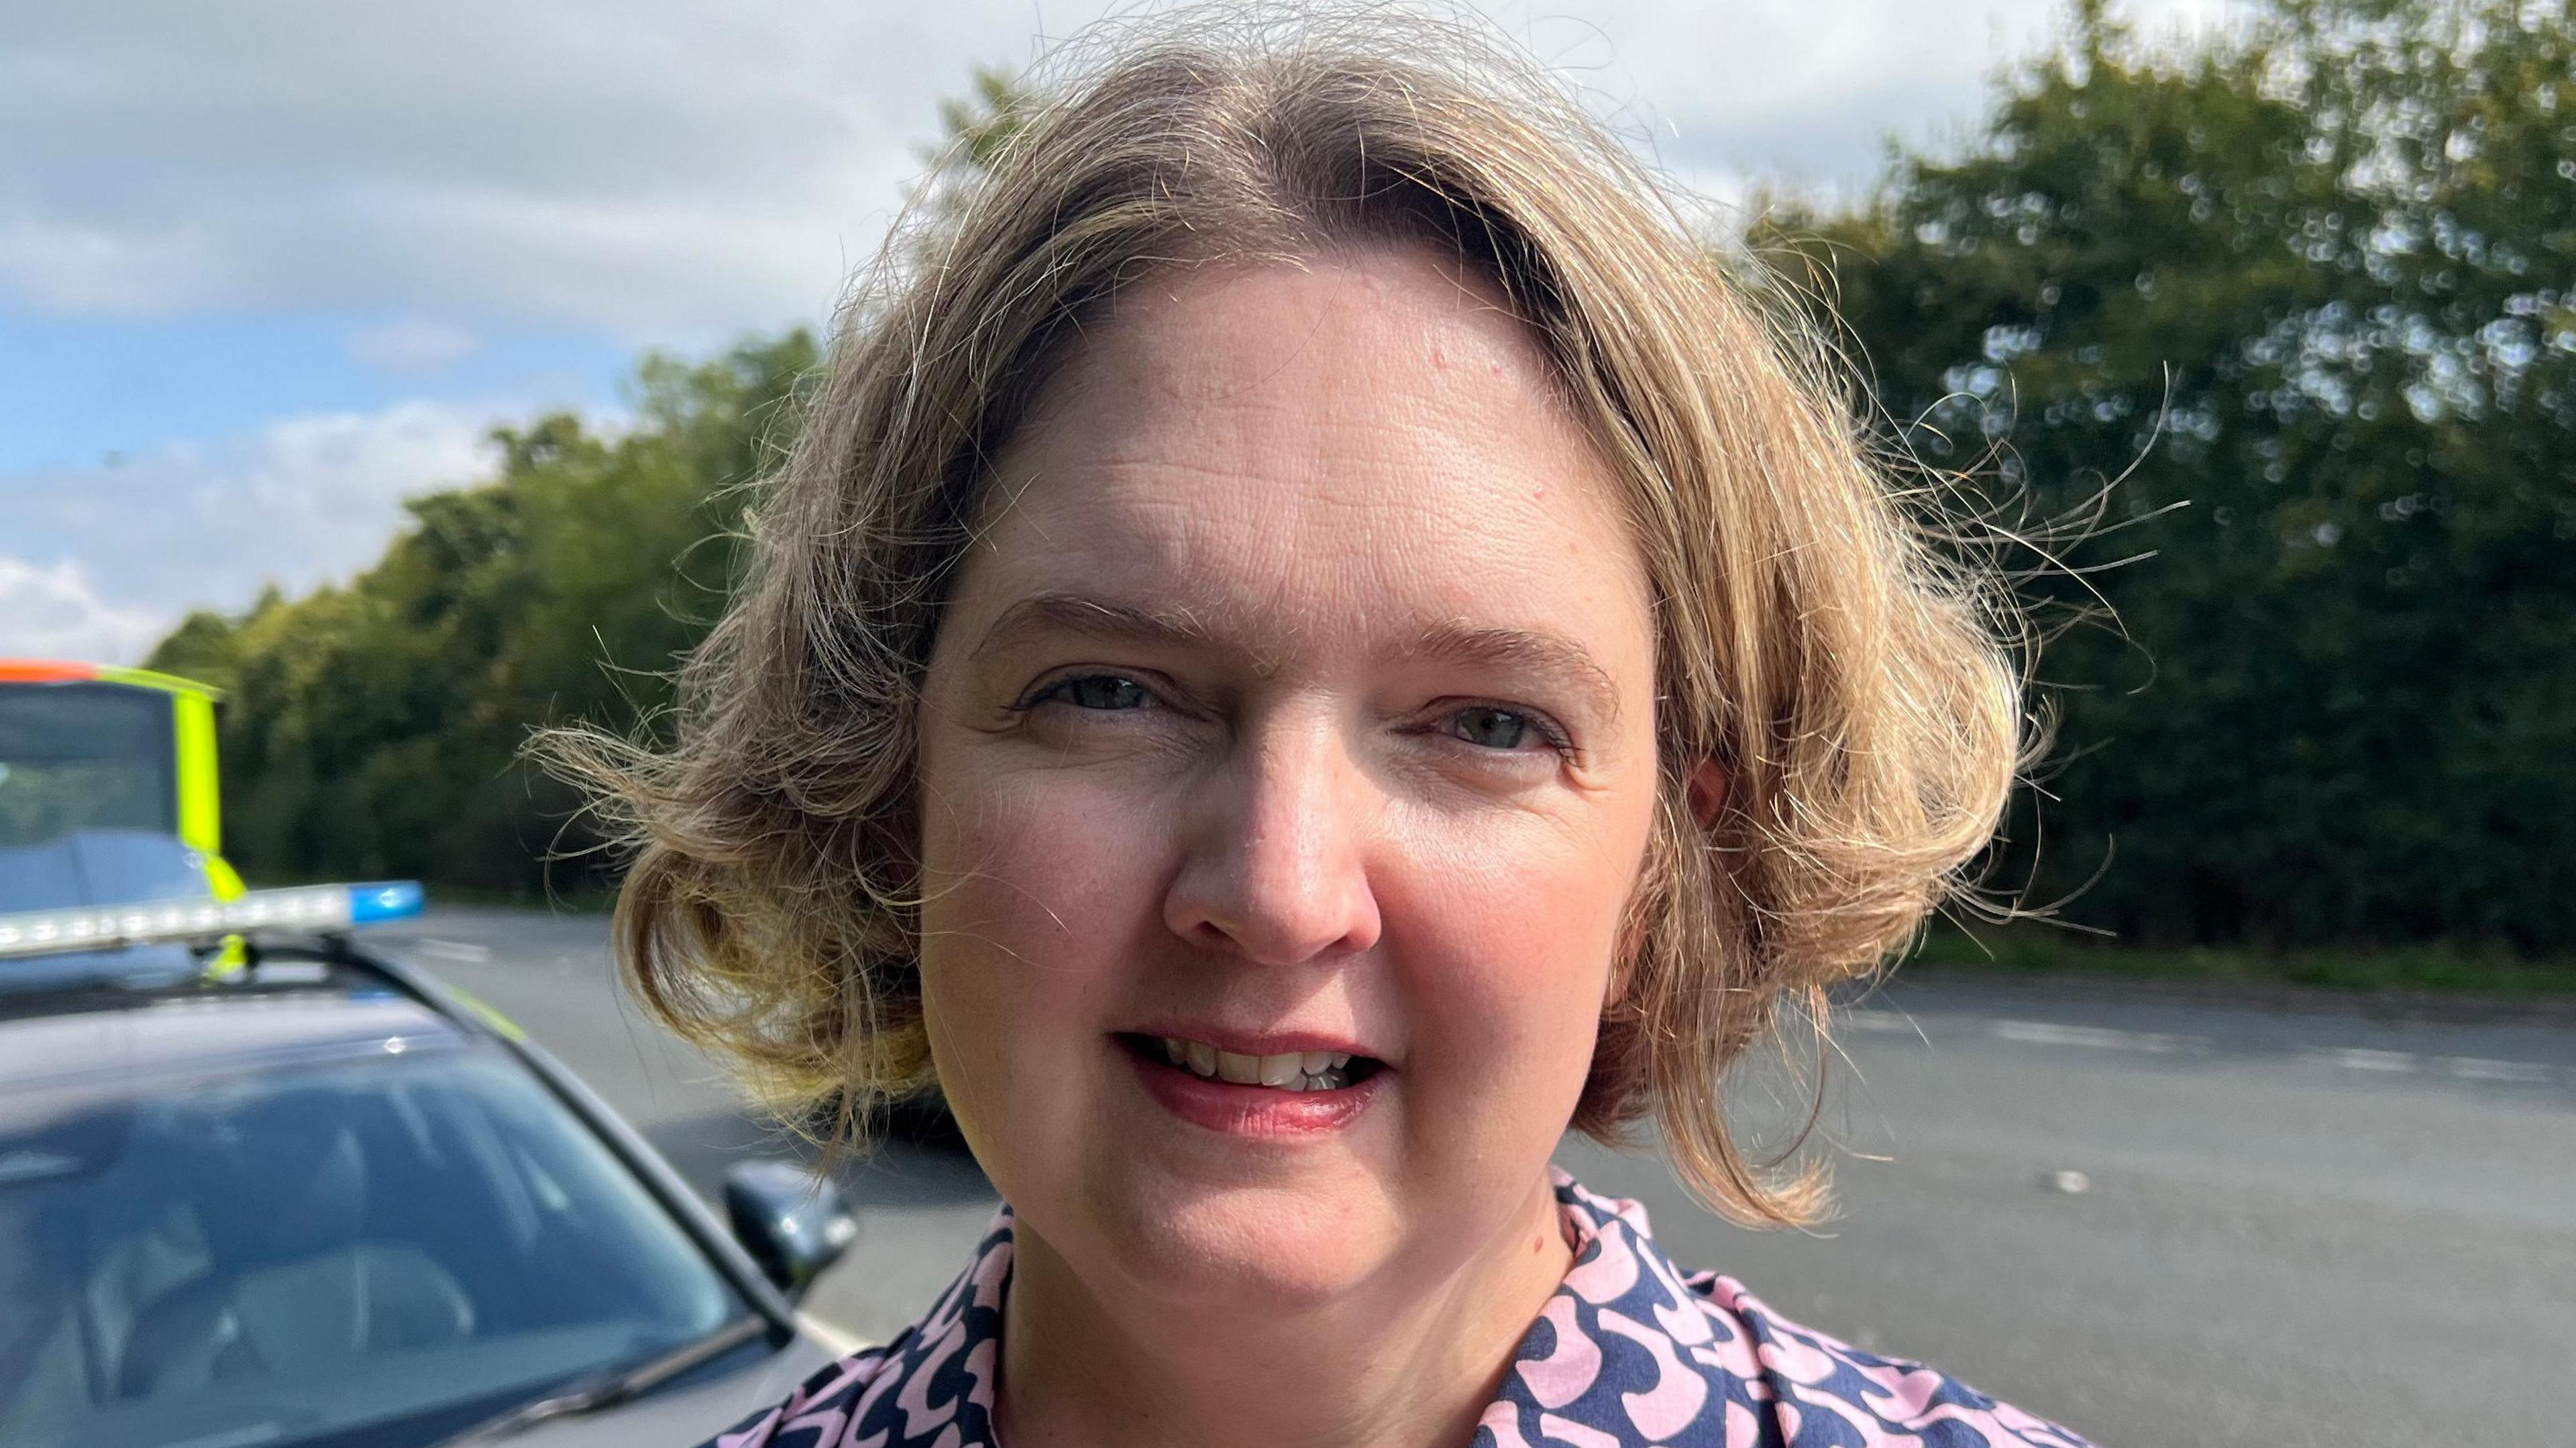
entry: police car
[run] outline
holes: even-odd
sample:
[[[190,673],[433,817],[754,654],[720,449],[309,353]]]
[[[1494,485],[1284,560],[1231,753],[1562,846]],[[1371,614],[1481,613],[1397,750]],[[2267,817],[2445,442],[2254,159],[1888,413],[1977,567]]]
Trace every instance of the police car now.
[[[832,1189],[789,1162],[745,1162],[726,1179],[730,1232],[627,1125],[505,1019],[357,943],[359,927],[419,909],[419,887],[396,883],[85,904],[0,914],[0,1442],[16,1448],[259,1448],[264,1445],[400,1448],[450,1442],[676,1444],[696,1441],[769,1402],[847,1347],[799,1317],[792,1301],[857,1231]],[[101,859],[150,853],[122,836]],[[186,861],[164,860],[155,878],[187,879]]]

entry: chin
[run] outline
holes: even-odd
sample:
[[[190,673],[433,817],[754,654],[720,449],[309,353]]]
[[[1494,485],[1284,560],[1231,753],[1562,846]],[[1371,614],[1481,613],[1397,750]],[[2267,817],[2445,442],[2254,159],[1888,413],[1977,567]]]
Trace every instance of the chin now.
[[[1099,1230],[1095,1248],[1108,1259],[1097,1265],[1133,1283],[1146,1297],[1176,1309],[1261,1307],[1286,1312],[1332,1304],[1362,1289],[1394,1254],[1395,1242],[1384,1193],[1372,1185],[1323,1183],[1210,1185],[1170,1180],[1129,1183],[1106,1194],[1121,1205],[1095,1215]]]

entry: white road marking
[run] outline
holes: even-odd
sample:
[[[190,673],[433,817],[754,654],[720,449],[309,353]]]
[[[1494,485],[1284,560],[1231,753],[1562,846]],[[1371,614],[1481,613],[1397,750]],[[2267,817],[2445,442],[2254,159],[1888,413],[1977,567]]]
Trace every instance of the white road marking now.
[[[492,958],[492,950],[482,945],[431,938],[422,938],[414,941],[414,947],[419,953],[437,958],[466,963],[486,963]]]
[[[2352,1047],[2314,1047],[2294,1052],[2298,1060],[2384,1074],[2436,1073],[2460,1080],[2549,1085],[2559,1082],[2563,1073],[2551,1063],[2462,1056],[2430,1057],[2402,1051]],[[2124,1030],[2021,1019],[1992,1019],[1985,1023],[1995,1038],[2023,1044],[2061,1046],[2155,1054],[2202,1053],[2212,1048],[2208,1037]],[[1837,1025],[1856,1032],[1923,1036],[1918,1020],[1898,1010],[1874,1007],[1843,1010],[1835,1017]]]
[[[872,1345],[862,1336],[840,1325],[807,1312],[799,1311],[796,1315],[801,1326],[836,1354],[845,1357]]]
[[[2303,1059],[2322,1061],[2348,1069],[2392,1073],[2412,1072],[2418,1069],[2419,1059],[2414,1053],[2363,1048],[2333,1048],[2303,1052]]]
[[[2450,1057],[2443,1061],[2443,1067],[2449,1074],[2463,1079],[2548,1084],[2556,1078],[2556,1072],[2546,1063],[2463,1057]]]
[[[2206,1048],[2205,1038],[2164,1033],[2142,1032],[2024,1020],[1997,1020],[1992,1023],[1991,1032],[1999,1038],[2026,1044],[2061,1045],[2163,1054]]]

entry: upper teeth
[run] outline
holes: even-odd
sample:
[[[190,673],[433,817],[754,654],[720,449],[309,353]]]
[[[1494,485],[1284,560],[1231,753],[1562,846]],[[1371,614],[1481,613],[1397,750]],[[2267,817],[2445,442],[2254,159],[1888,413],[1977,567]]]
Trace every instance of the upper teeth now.
[[[1292,1091],[1339,1089],[1348,1084],[1349,1053],[1325,1051],[1293,1052],[1258,1056],[1221,1050],[1203,1042],[1166,1036],[1161,1043],[1170,1062],[1200,1076],[1240,1084],[1265,1086]]]

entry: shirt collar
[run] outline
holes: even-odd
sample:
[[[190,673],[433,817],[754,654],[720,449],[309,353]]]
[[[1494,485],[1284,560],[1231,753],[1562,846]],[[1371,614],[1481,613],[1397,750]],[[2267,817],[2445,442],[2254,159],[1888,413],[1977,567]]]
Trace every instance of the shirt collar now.
[[[1518,1345],[1496,1395],[1480,1417],[1475,1448],[1645,1448],[1657,1444],[1771,1444],[1810,1441],[1804,1423],[1838,1444],[1942,1443],[2084,1448],[2083,1439],[1916,1364],[1878,1358],[1780,1319],[1731,1278],[1681,1272],[1655,1243],[1642,1205],[1592,1193],[1551,1168],[1560,1217],[1574,1253],[1571,1268]],[[996,1448],[993,1423],[1004,1305],[1014,1257],[1014,1219],[1007,1206],[999,1212],[966,1269],[920,1322],[883,1348],[863,1352],[810,1379],[787,1404],[715,1439],[715,1448]]]
[[[1015,1249],[1015,1214],[1002,1207],[966,1267],[921,1320],[878,1352],[860,1354],[802,1392],[770,1430],[769,1442],[864,1445],[872,1448],[994,1448],[993,1411],[1005,1304]],[[1597,1379],[1598,1354],[1582,1350],[1580,1323],[1609,1309],[1612,1322],[1624,1322],[1616,1308],[1645,1285],[1669,1288],[1675,1302],[1685,1301],[1683,1279],[1652,1241],[1646,1210],[1635,1202],[1598,1196],[1551,1167],[1561,1222],[1574,1252],[1574,1265],[1520,1344],[1501,1393],[1484,1415],[1503,1448],[1516,1442],[1507,1429],[1526,1407],[1562,1427],[1562,1411],[1577,1407],[1579,1380]]]

